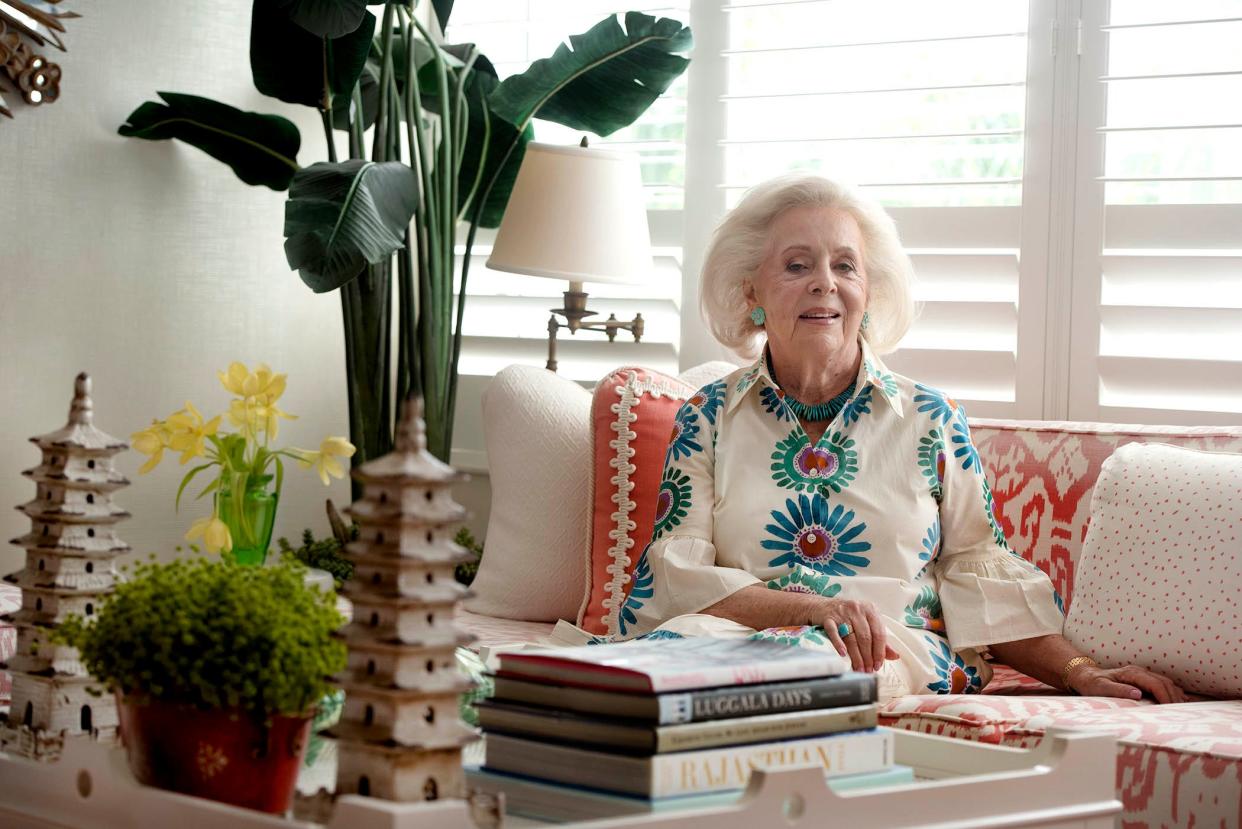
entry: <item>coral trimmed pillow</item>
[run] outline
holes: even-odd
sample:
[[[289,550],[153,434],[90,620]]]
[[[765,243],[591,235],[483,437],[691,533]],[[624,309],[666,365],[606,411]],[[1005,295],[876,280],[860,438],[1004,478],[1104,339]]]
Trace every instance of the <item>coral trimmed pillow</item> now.
[[[1186,690],[1215,697],[1242,698],[1242,537],[1242,454],[1206,452],[1159,444],[1131,444],[1118,448],[1103,465],[1091,504],[1091,519],[1077,570],[1075,597],[1065,624],[1065,637],[1102,664],[1113,666],[1132,663],[1169,676]]]
[[[623,367],[611,373],[596,386],[591,409],[593,460],[591,487],[591,536],[586,560],[587,591],[576,621],[585,631],[600,635],[617,635],[618,615],[637,557],[651,539],[664,460],[677,411],[701,386],[727,375],[736,367],[720,361],[691,368],[680,379],[639,367]]]
[[[483,418],[492,496],[484,552],[465,608],[472,613],[514,620],[547,622],[575,617],[581,605],[584,578],[582,550],[588,536],[591,435],[591,393],[573,381],[542,368],[518,365],[506,367],[491,380],[483,396]]]

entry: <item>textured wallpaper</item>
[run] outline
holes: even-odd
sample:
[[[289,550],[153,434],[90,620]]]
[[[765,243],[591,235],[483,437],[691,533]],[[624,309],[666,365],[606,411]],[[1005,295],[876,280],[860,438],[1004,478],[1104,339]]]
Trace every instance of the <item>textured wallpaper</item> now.
[[[0,122],[0,469],[0,542],[24,533],[28,521],[10,508],[34,497],[34,485],[19,474],[39,459],[27,437],[58,428],[66,421],[75,373],[86,370],[94,377],[97,425],[121,438],[193,400],[206,414],[223,411],[228,398],[214,374],[233,360],[265,362],[290,375],[283,407],[301,418],[281,425],[281,443],[314,448],[326,434],[348,434],[338,295],[311,293],[284,262],[282,229],[285,194],[242,184],[227,167],[186,144],[123,139],[115,131],[133,109],[162,90],[199,94],[245,109],[285,115],[302,130],[301,165],[326,159],[323,131],[315,111],[266,98],[253,89],[248,65],[249,0],[185,3],[129,0],[73,5],[85,17],[67,22],[67,53],[48,53],[64,69],[61,100],[39,109],[16,106],[14,119]],[[144,458],[131,450],[119,462],[132,483],[116,500],[134,515],[119,530],[137,553],[169,554],[206,503],[190,501],[175,515],[172,500],[184,469],[169,455],[152,474],[135,474]],[[293,536],[309,525],[324,531],[323,497],[348,502],[348,487],[340,481],[325,489],[312,472],[295,469],[288,473],[275,533]],[[485,525],[486,493],[480,482],[459,497],[474,510],[474,526]],[[20,567],[21,550],[0,543],[0,574]]]

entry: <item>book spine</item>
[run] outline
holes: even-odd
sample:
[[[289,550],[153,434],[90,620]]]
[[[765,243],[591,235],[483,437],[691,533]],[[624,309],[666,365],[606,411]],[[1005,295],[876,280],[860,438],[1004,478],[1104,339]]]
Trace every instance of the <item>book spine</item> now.
[[[880,729],[813,739],[761,744],[656,756],[652,758],[650,797],[663,797],[717,791],[745,787],[754,767],[772,770],[819,765],[828,777],[874,771],[892,766],[892,736],[886,731]]]
[[[720,720],[700,724],[657,728],[655,736],[655,753],[686,751],[711,747],[747,744],[804,738],[873,728],[877,725],[878,709],[875,705],[845,709],[817,711],[774,719]]]
[[[669,725],[811,709],[840,707],[870,703],[875,700],[876,679],[874,675],[857,674],[846,676],[777,685],[730,687],[661,695],[657,698],[659,702],[658,725]]]

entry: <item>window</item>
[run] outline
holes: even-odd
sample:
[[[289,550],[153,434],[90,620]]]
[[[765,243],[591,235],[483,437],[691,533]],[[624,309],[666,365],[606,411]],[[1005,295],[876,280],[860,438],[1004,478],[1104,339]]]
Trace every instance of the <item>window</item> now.
[[[1035,271],[1039,261],[1021,257],[1024,241],[1040,236],[1040,219],[1026,220],[1026,206],[1046,201],[1045,161],[1029,164],[1028,113],[1043,100],[1045,80],[1037,74],[1032,92],[1028,2],[976,0],[945,6],[913,0],[738,0],[730,5],[719,5],[719,30],[708,29],[691,69],[716,82],[717,111],[704,121],[721,125],[713,143],[692,142],[688,165],[699,188],[687,194],[687,205],[714,204],[709,216],[687,210],[687,273],[696,275],[700,252],[720,215],[739,200],[746,187],[784,171],[807,170],[853,182],[890,209],[915,264],[922,314],[900,349],[886,360],[894,369],[950,391],[975,415],[1038,416],[1041,396],[1043,292]],[[691,80],[691,112],[699,113],[698,90]],[[683,341],[692,339],[696,321],[683,325]],[[700,340],[697,357],[712,354]],[[694,176],[698,165],[711,169],[705,176]]]
[[[1081,160],[1076,225],[1074,354],[1070,403],[1071,418],[1199,424],[1242,421],[1242,171],[1242,56],[1236,46],[1242,36],[1242,1],[1201,0],[1171,4],[1142,0],[1115,0],[1110,4],[1084,6],[1084,56],[1080,79],[1079,136],[1086,156]]]
[[[959,0],[946,6],[915,0],[683,0],[647,12],[689,22],[697,44],[687,74],[639,123],[607,141],[640,152],[660,280],[656,289],[591,286],[592,307],[626,318],[639,311],[650,320],[642,344],[561,337],[562,374],[586,382],[627,361],[670,370],[725,356],[699,322],[696,277],[711,230],[749,185],[785,171],[810,170],[857,183],[889,209],[915,262],[922,316],[889,362],[895,370],[946,389],[976,416],[1186,423],[1242,422],[1242,140],[1242,0]],[[512,361],[543,364],[548,309],[561,303],[558,282],[485,271],[488,238],[480,233],[470,287],[461,399],[473,399],[493,372]],[[456,10],[449,40],[474,40],[495,60],[502,77],[551,52],[557,40],[627,6],[611,0],[529,0],[519,3],[473,3]],[[567,144],[579,136],[538,122],[536,139]]]

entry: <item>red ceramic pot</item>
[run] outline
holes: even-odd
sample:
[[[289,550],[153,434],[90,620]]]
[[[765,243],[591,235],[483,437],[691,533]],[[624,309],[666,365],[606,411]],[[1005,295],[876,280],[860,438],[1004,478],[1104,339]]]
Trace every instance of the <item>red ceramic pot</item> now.
[[[120,728],[131,769],[140,783],[269,813],[284,814],[290,806],[309,733],[311,717],[274,716],[266,724],[241,711],[220,709],[202,710],[192,706],[156,701],[145,703],[118,696]]]

